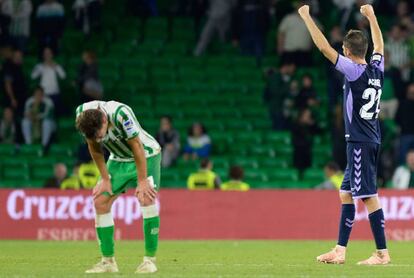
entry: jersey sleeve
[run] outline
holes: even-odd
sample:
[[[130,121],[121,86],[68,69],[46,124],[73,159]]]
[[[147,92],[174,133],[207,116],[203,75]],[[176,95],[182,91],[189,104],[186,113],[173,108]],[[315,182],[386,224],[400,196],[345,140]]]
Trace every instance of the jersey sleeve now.
[[[139,128],[134,115],[125,107],[121,107],[117,112],[115,116],[115,119],[117,127],[122,130],[127,140],[137,137],[139,134]]]
[[[357,80],[360,76],[363,70],[359,65],[355,63],[350,59],[342,55],[338,54],[338,57],[335,65],[335,69],[344,74],[346,79],[351,82]]]
[[[378,53],[373,53],[371,57],[370,62],[371,66],[378,68],[381,72],[384,72],[384,59],[383,55],[382,55]]]

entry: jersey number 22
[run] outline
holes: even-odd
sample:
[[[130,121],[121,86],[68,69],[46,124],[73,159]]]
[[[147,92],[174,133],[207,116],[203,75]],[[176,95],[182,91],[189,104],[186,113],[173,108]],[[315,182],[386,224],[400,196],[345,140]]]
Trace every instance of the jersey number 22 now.
[[[362,106],[360,110],[360,117],[366,120],[371,120],[378,117],[380,111],[380,107],[379,107],[382,90],[380,89],[377,90],[373,88],[367,88],[363,93],[362,98],[368,100],[369,100],[369,102]],[[369,112],[374,106],[375,106],[375,111]]]

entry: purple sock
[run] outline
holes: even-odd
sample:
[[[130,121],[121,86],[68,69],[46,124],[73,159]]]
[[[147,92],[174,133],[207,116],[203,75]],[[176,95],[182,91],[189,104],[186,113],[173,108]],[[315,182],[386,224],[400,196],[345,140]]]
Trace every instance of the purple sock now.
[[[385,221],[383,211],[384,210],[380,209],[376,211],[370,214],[369,213],[369,218],[372,232],[375,240],[377,250],[386,249],[385,226]]]
[[[353,204],[343,204],[342,207],[340,222],[339,229],[338,241],[338,245],[346,247],[352,230],[353,222],[354,224],[355,212],[355,205]]]

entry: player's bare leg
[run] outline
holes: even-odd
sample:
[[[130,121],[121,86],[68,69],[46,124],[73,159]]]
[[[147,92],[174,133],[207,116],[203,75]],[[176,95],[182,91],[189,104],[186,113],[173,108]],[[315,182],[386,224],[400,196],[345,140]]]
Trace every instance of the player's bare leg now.
[[[151,201],[146,195],[143,200],[140,200],[140,203],[143,216],[143,223],[145,246],[145,255],[143,258],[143,262],[137,267],[136,272],[140,274],[153,273],[157,272],[155,252],[157,251],[158,243],[159,221],[158,211],[155,204],[155,201]]]
[[[372,232],[374,236],[377,248],[377,250],[373,253],[371,257],[363,261],[358,262],[358,265],[384,265],[390,263],[391,261],[388,251],[386,247],[386,242],[384,229],[385,227],[385,222],[383,213],[378,196],[362,199],[368,211]]]
[[[342,211],[340,224],[339,231],[339,236],[338,243],[332,250],[317,257],[318,262],[333,264],[344,264],[346,256],[346,247],[353,225],[355,212],[355,208],[351,193],[345,192],[341,192],[340,197],[342,205]]]
[[[114,224],[113,219],[111,213],[111,208],[114,201],[116,200],[117,196],[108,196],[103,194],[94,199],[94,204],[96,215],[95,222],[95,226],[97,231],[97,235],[102,255],[101,261],[99,262],[90,269],[85,271],[85,273],[111,273],[118,272],[118,267],[115,260],[114,255]]]

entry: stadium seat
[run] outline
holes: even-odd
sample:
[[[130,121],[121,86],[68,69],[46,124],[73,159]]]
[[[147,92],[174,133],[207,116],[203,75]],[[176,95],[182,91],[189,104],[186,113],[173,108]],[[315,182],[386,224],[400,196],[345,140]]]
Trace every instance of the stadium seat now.
[[[0,156],[3,157],[11,156],[15,153],[16,149],[15,150],[15,145],[11,144],[0,144]]]
[[[31,157],[37,157],[41,156],[42,152],[42,146],[40,145],[35,144],[31,145],[23,144],[25,145],[21,145],[18,150],[18,155],[21,157],[26,157],[24,158]]]

